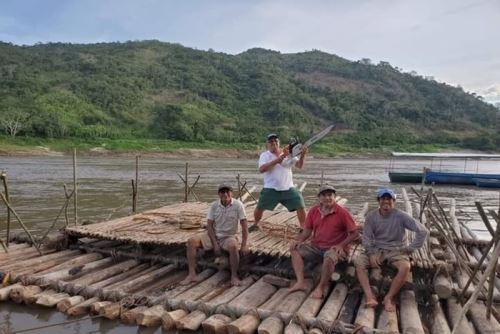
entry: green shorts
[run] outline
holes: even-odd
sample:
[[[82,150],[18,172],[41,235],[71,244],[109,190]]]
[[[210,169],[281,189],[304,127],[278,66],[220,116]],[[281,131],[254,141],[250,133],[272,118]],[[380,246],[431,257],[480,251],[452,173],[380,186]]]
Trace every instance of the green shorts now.
[[[289,189],[284,191],[279,191],[269,188],[263,188],[260,194],[259,200],[257,206],[258,209],[268,210],[272,210],[280,203],[288,209],[288,211],[294,211],[301,208],[305,208],[304,200],[301,194],[293,187]]]

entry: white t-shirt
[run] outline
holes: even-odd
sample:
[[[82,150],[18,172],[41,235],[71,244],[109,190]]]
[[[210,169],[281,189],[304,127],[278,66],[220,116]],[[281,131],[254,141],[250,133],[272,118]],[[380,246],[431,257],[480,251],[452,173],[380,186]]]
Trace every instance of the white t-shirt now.
[[[284,191],[294,187],[292,173],[292,166],[300,159],[297,157],[293,158],[289,156],[286,158],[279,164],[274,165],[271,169],[263,173],[264,175],[264,188],[270,188],[279,191]],[[277,158],[277,156],[269,151],[264,151],[260,156],[258,166],[259,168],[263,165]]]
[[[246,219],[246,215],[244,207],[242,203],[238,200],[233,198],[228,206],[223,206],[219,200],[214,201],[211,206],[206,219],[214,221],[214,227],[217,238],[221,238],[235,235],[238,233],[239,229],[240,222],[242,219]]]

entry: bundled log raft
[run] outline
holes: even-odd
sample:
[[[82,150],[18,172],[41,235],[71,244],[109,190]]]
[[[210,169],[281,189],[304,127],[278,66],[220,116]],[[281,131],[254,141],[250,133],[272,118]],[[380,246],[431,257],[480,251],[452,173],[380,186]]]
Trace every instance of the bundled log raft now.
[[[68,228],[67,235],[80,239],[72,244],[72,248],[59,251],[42,247],[43,256],[39,256],[37,250],[25,244],[10,244],[9,253],[0,253],[0,274],[7,285],[0,289],[0,300],[55,307],[60,311],[72,316],[89,313],[112,319],[121,319],[124,323],[145,326],[161,326],[166,330],[201,330],[208,333],[346,333],[362,332],[367,333],[449,333],[459,320],[459,333],[487,333],[500,332],[497,313],[493,311],[493,317],[487,318],[486,290],[472,306],[464,319],[458,319],[465,300],[458,299],[472,275],[474,248],[481,252],[481,244],[465,243],[460,226],[450,227],[454,233],[439,230],[444,228],[442,213],[431,212],[421,197],[414,206],[406,193],[407,212],[424,212],[423,217],[437,226],[434,239],[412,257],[412,280],[407,283],[399,295],[396,312],[385,312],[381,304],[376,308],[364,308],[364,299],[353,273],[352,259],[363,250],[359,244],[352,247],[347,263],[339,265],[331,283],[324,291],[323,298],[317,299],[311,296],[315,275],[308,275],[306,291],[288,292],[294,275],[281,275],[291,270],[287,243],[298,234],[294,213],[280,211],[266,213],[261,231],[250,232],[251,255],[241,260],[242,286],[231,286],[228,272],[223,265],[210,265],[214,258],[207,254],[200,262],[200,281],[185,285],[178,284],[186,275],[184,253],[186,240],[194,234],[204,230],[207,203],[184,203],[98,224]],[[380,302],[388,288],[393,270],[384,267],[381,272],[373,273],[371,282]],[[473,279],[464,294],[468,297],[477,287],[478,279]],[[361,220],[368,209],[366,205],[357,217]],[[454,255],[450,261],[445,257],[446,251]],[[436,260],[435,254],[440,254],[441,261]]]

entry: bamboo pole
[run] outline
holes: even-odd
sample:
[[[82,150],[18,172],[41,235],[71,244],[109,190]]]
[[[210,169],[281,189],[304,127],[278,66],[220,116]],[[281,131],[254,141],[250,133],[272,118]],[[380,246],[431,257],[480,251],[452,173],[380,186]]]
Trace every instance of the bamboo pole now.
[[[16,212],[10,205],[10,204],[2,193],[0,193],[0,197],[7,207],[13,214],[20,224],[24,231],[28,234],[29,238],[33,245],[37,250],[40,255],[42,255],[39,245],[38,245],[33,237],[20,218]]]
[[[76,148],[74,148],[73,151],[73,186],[74,198],[73,196],[74,202],[74,223],[76,227],[78,224],[78,199],[77,178],[77,163],[76,152]]]
[[[9,194],[8,184],[7,179],[7,175],[5,171],[0,172],[0,177],[2,180],[4,189],[5,197],[8,203],[10,201]],[[10,233],[11,217],[10,213],[11,213],[9,209],[7,209],[7,219],[6,238],[6,249],[9,245]],[[8,252],[7,250],[5,251]]]
[[[185,178],[184,182],[185,186],[184,195],[184,202],[188,202],[188,193],[189,189],[188,184],[188,164],[186,161],[185,166]]]
[[[491,272],[496,266],[497,261],[500,254],[500,242],[495,247],[494,251],[492,255],[491,260],[486,270],[480,279],[477,288],[464,306],[458,321],[455,325],[453,329],[452,334],[457,333],[458,324],[463,318],[472,305],[476,300],[481,290],[481,288],[484,284],[487,278]]]

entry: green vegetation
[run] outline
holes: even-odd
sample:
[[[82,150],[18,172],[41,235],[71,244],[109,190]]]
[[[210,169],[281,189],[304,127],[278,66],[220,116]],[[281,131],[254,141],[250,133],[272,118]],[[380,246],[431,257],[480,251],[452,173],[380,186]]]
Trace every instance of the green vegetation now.
[[[289,54],[260,49],[252,49],[235,56],[211,51],[207,52],[156,41],[91,44],[87,45],[54,43],[31,46],[17,46],[0,42],[0,127],[4,134],[2,145],[25,145],[41,142],[63,150],[72,144],[82,149],[103,146],[107,149],[165,151],[191,147],[195,148],[256,147],[268,132],[278,132],[283,139],[295,135],[304,138],[331,123],[336,123],[340,131],[315,149],[320,153],[398,150],[434,150],[442,146],[488,150],[500,148],[499,110],[485,103],[474,94],[413,74],[403,73],[385,61],[373,66],[367,58],[355,63],[320,51]]]

